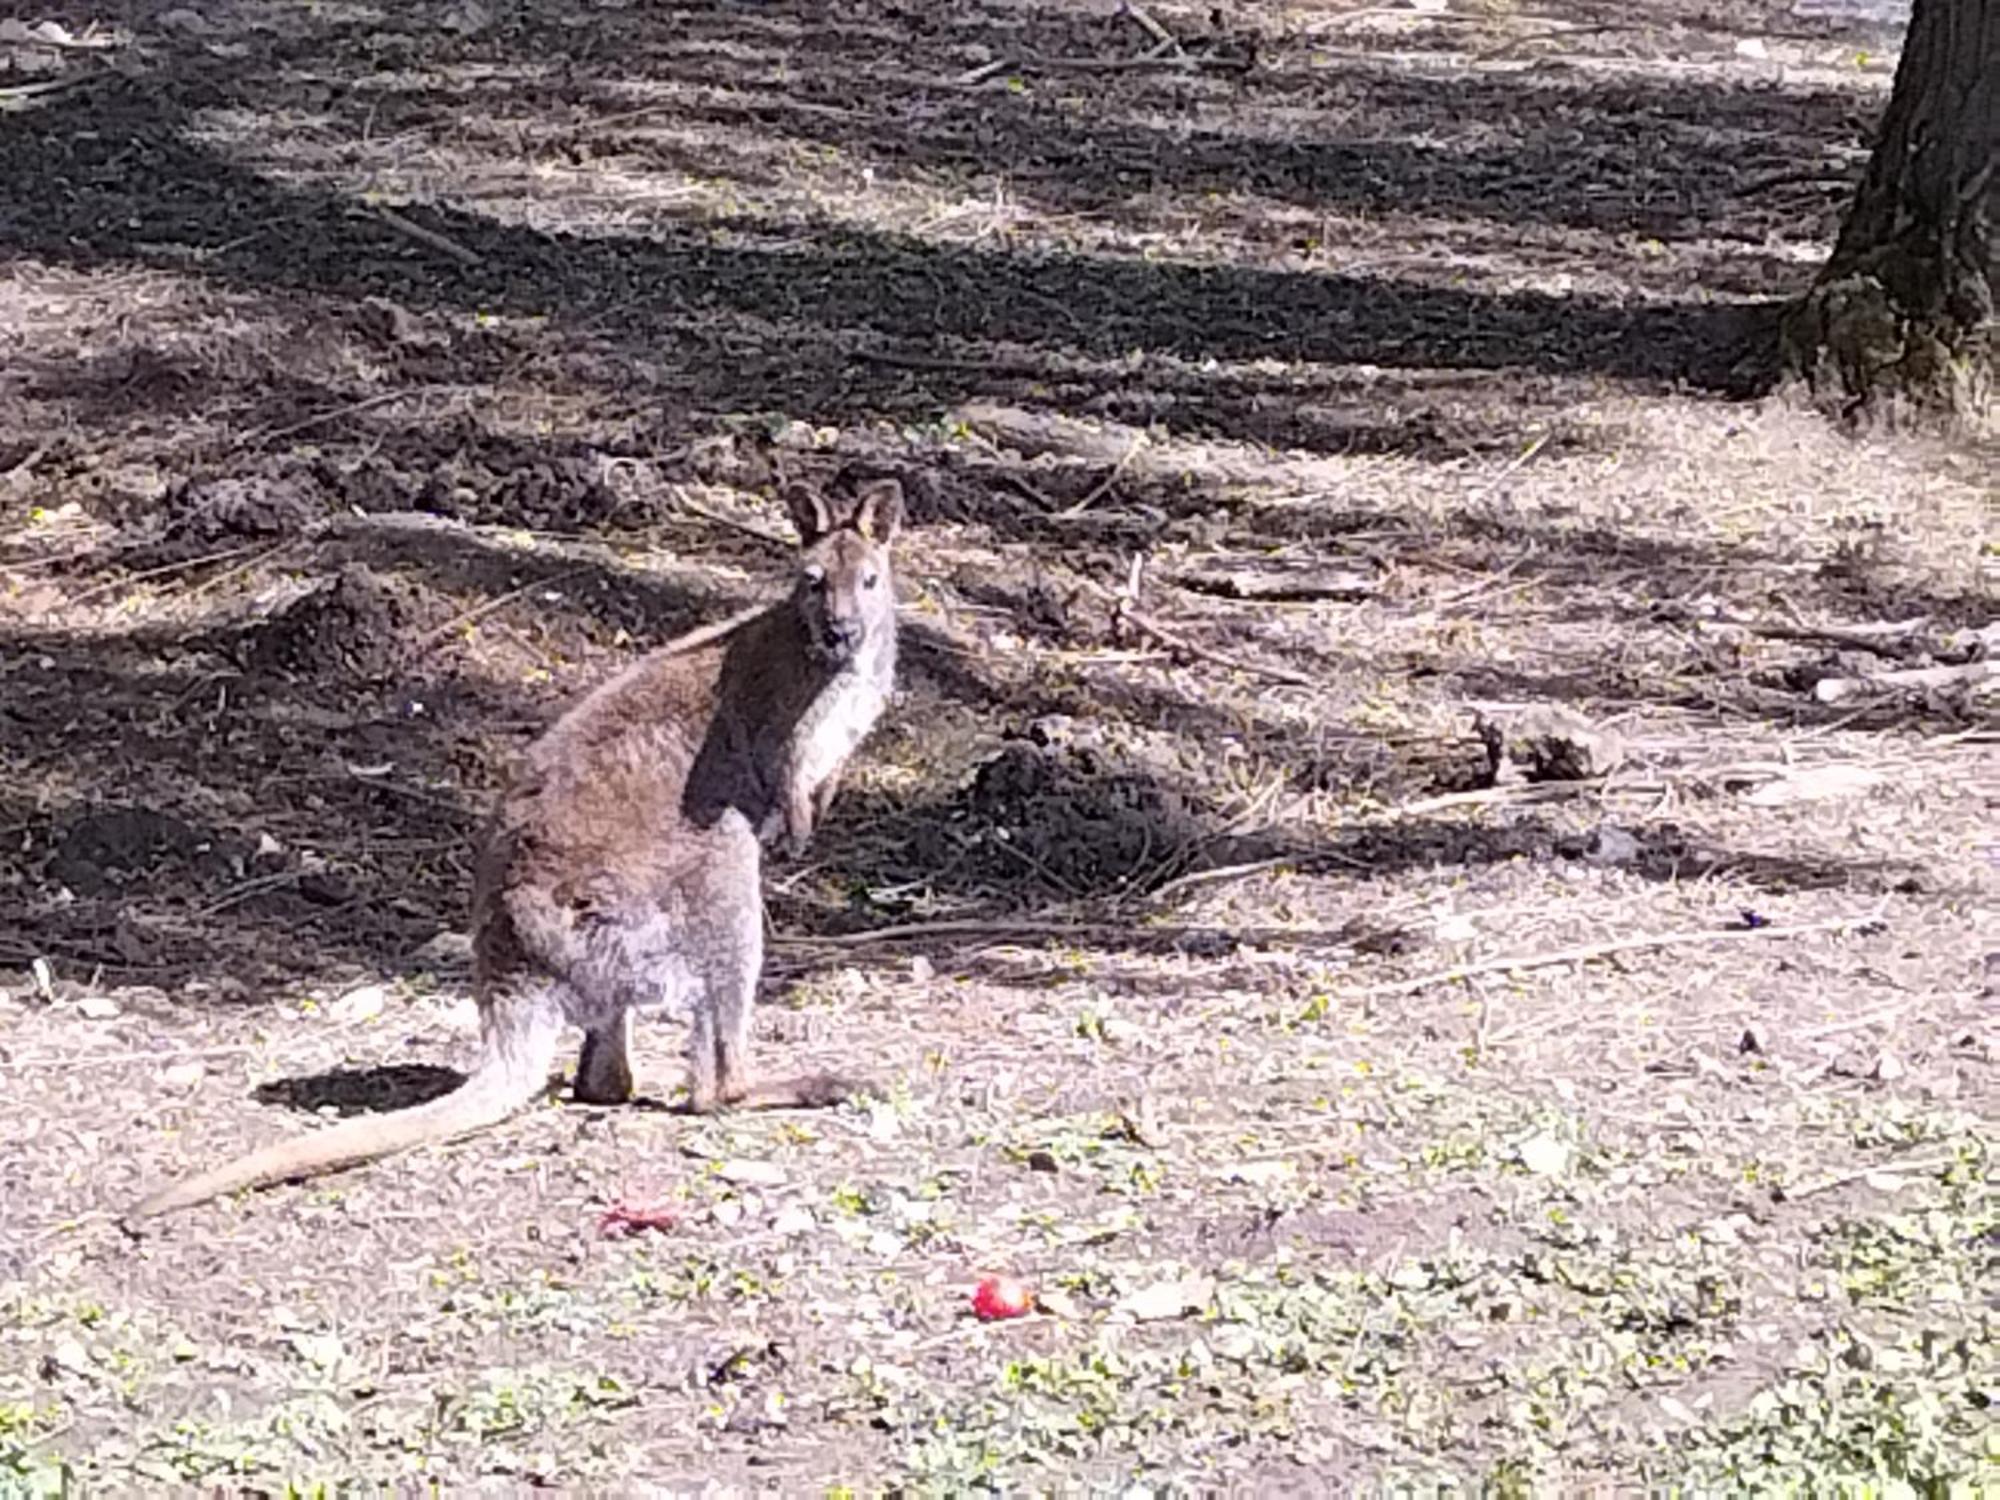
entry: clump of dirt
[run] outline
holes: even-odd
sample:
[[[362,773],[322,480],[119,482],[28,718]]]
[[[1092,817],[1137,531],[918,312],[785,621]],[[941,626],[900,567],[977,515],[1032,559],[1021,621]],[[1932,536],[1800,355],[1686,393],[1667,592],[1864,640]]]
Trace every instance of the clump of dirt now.
[[[1037,639],[1067,644],[1094,643],[1104,632],[1074,608],[1081,592],[1074,587],[1063,589],[1037,567],[1026,578],[1008,578],[990,565],[966,565],[953,571],[950,582],[954,590],[969,603],[1008,612],[1018,633]]]
[[[980,766],[967,787],[946,808],[911,831],[911,857],[919,868],[957,867],[960,877],[989,888],[1028,889],[1074,898],[1138,892],[1177,872],[1206,835],[1197,812],[1180,793],[1145,771],[1118,764],[1093,746],[1016,740]]]
[[[422,434],[407,437],[400,456],[386,448],[349,464],[320,460],[313,472],[336,506],[372,513],[415,511],[481,524],[564,533],[587,531],[619,521],[630,523],[645,519],[645,511],[606,484],[594,453],[552,454],[479,434],[440,454]]]
[[[1539,782],[1587,780],[1604,776],[1624,762],[1625,750],[1618,736],[1581,714],[1558,705],[1542,704],[1494,719],[1480,718],[1477,729],[1492,758],[1495,780],[1502,784],[1514,781]]]
[[[182,820],[146,807],[107,807],[78,816],[61,831],[46,865],[45,876],[80,897],[94,897],[190,867],[206,873],[239,870],[248,854],[245,846],[207,836]]]
[[[507,524],[554,532],[581,531],[611,523],[627,503],[604,482],[595,463],[581,455],[558,456],[496,470],[474,459],[461,458],[431,474],[418,494],[419,509],[472,521]]]
[[[329,676],[360,683],[376,683],[393,676],[405,660],[414,627],[420,624],[416,603],[403,588],[360,565],[348,564],[330,581],[259,623],[248,635],[246,661],[255,673],[292,677]]]
[[[145,515],[126,518],[126,525],[137,534],[136,542],[125,551],[123,559],[130,567],[171,566],[260,541],[299,535],[325,512],[324,497],[311,474],[303,469],[287,468],[265,473],[194,477],[175,484]]]

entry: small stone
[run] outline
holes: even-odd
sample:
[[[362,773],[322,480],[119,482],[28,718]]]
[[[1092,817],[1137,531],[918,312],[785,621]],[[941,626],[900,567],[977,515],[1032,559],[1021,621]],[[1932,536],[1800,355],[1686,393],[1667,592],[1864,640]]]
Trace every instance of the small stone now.
[[[122,1014],[122,1007],[115,1001],[106,996],[98,995],[90,995],[81,999],[77,1004],[78,1013],[85,1019],[96,1021],[104,1021],[114,1019]]]
[[[75,1340],[64,1340],[56,1345],[47,1358],[47,1364],[59,1371],[80,1375],[90,1374],[94,1365],[83,1345]]]
[[[1568,1170],[1572,1156],[1572,1149],[1568,1144],[1545,1131],[1528,1138],[1516,1147],[1517,1155],[1521,1163],[1530,1173],[1540,1176],[1559,1176]]]
[[[1080,1321],[1084,1311],[1072,1296],[1059,1290],[1043,1290],[1036,1293],[1035,1300],[1037,1308],[1043,1312],[1066,1321]]]
[[[745,1212],[744,1205],[737,1199],[725,1199],[713,1205],[710,1212],[712,1220],[718,1225],[726,1228],[734,1226],[744,1218]]]
[[[1745,1026],[1739,1039],[1738,1046],[1739,1052],[1745,1054],[1764,1055],[1768,1054],[1768,1043],[1765,1027],[1753,1024]]]
[[[772,1221],[772,1232],[787,1237],[812,1233],[817,1227],[817,1220],[811,1209],[801,1205],[794,1205],[779,1212]]]
[[[342,995],[328,1007],[330,1017],[340,1023],[360,1023],[376,1019],[383,1013],[389,996],[385,987],[371,984],[358,987]]]
[[[425,964],[446,965],[462,964],[470,961],[472,950],[471,940],[467,934],[454,931],[445,931],[438,933],[418,948],[415,956]]]
[[[1904,1076],[1907,1070],[1905,1064],[1893,1054],[1885,1051],[1877,1055],[1870,1076],[1878,1081],[1886,1083],[1893,1082]]]
[[[931,960],[921,955],[911,958],[909,968],[912,981],[919,984],[927,984],[934,978],[935,970]]]
[[[867,1254],[882,1260],[892,1259],[901,1253],[905,1247],[902,1238],[887,1229],[878,1229],[870,1235],[866,1243]]]
[[[1269,1188],[1292,1179],[1297,1176],[1297,1165],[1293,1161],[1280,1159],[1239,1163],[1229,1170],[1228,1179],[1256,1187]]]
[[[750,1159],[731,1159],[720,1164],[716,1173],[723,1181],[742,1186],[781,1187],[787,1182],[787,1176],[783,1169],[773,1162]]]
[[[1214,1292],[1213,1278],[1193,1277],[1183,1280],[1160,1282],[1127,1295],[1118,1305],[1118,1310],[1136,1321],[1160,1321],[1180,1317],[1191,1311],[1199,1311],[1207,1305]]]
[[[1747,37],[1737,41],[1734,49],[1737,56],[1750,59],[1762,59],[1769,56],[1768,46],[1761,38]]]
[[[1612,824],[1601,824],[1594,832],[1586,854],[1587,861],[1602,866],[1619,866],[1633,863],[1642,852],[1642,845],[1639,839],[1627,830]]]
[[[292,1335],[289,1342],[294,1352],[303,1362],[322,1370],[331,1370],[339,1363],[345,1352],[342,1342],[336,1334],[307,1332]]]
[[[169,1066],[162,1071],[162,1081],[166,1087],[179,1091],[191,1090],[198,1086],[205,1074],[205,1065],[199,1061],[188,1061]]]

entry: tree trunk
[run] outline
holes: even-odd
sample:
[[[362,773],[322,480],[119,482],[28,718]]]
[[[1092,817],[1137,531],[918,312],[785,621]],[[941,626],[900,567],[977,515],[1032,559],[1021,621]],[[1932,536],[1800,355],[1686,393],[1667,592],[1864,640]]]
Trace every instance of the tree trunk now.
[[[1880,136],[1833,254],[1809,295],[1786,315],[1780,335],[1787,372],[1805,382],[1815,401],[1850,414],[1889,417],[1914,408],[1964,420],[1976,429],[1989,427],[1995,352],[1995,231],[2000,221],[1996,152],[2000,147],[2000,0],[1916,0]]]

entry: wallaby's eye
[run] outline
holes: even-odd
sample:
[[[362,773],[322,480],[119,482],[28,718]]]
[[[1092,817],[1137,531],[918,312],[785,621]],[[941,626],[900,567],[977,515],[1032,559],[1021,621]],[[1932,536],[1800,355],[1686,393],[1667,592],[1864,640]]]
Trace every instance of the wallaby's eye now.
[[[863,584],[864,589],[869,590],[875,589],[879,580],[879,575],[874,573],[870,573],[864,576]]]

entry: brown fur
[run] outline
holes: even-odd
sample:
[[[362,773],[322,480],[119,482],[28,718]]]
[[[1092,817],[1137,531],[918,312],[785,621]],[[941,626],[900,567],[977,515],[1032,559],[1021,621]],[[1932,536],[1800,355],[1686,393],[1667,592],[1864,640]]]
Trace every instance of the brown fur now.
[[[826,1075],[755,1085],[746,1066],[752,1002],[762,962],[761,846],[776,837],[801,847],[824,815],[846,762],[888,702],[895,665],[895,618],[888,548],[902,516],[900,487],[883,480],[839,501],[799,485],[786,490],[804,544],[790,597],[653,651],[573,706],[535,744],[492,812],[481,843],[472,914],[476,998],[482,1019],[479,1055],[465,1082],[451,1094],[405,1111],[355,1119],[265,1148],[157,1192],[127,1212],[129,1224],[240,1189],[323,1173],[494,1125],[526,1105],[544,1085],[565,1025],[585,1031],[574,1092],[586,1102],[622,1102],[632,1092],[628,1039],[633,1013],[666,1009],[690,1021],[691,1108],[704,1113],[729,1104],[820,1105],[843,1098],[852,1086]]]

